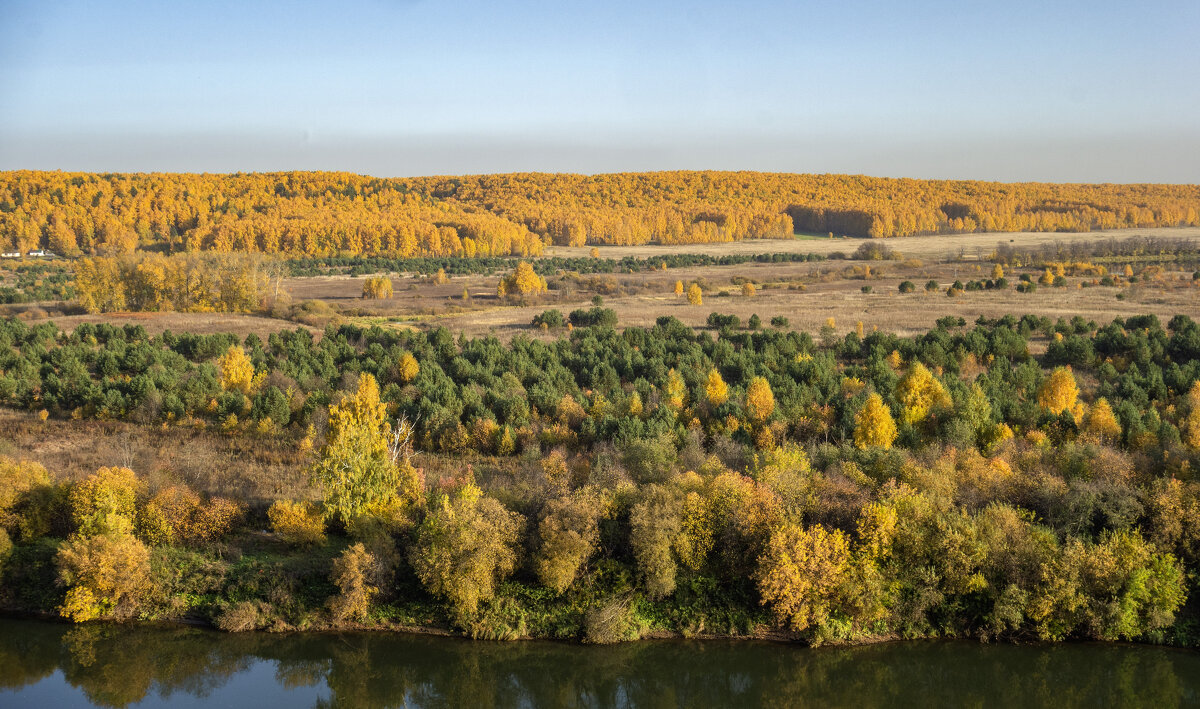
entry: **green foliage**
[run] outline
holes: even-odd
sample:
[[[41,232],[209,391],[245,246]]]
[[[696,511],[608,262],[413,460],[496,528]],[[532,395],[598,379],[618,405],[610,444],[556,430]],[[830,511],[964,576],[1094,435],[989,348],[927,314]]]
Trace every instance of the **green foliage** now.
[[[507,510],[493,498],[487,497],[471,482],[451,494],[441,496],[418,528],[416,539],[410,551],[409,560],[418,577],[429,592],[446,600],[459,619],[464,619],[477,612],[480,602],[493,598],[498,583],[515,569],[518,557],[516,544],[524,522],[519,514]]]

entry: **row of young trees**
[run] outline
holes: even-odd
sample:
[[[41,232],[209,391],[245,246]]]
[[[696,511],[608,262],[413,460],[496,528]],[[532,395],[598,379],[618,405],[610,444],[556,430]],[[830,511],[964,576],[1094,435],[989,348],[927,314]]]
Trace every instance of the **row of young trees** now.
[[[15,171],[0,174],[0,240],[8,250],[50,249],[62,255],[117,255],[153,245],[171,251],[242,251],[310,256],[351,255],[410,257],[538,256],[546,245],[700,243],[759,238],[791,238],[794,230],[876,237],[989,231],[1082,231],[1105,228],[1200,225],[1200,187],[1183,185],[1072,185],[890,179],[858,176],[717,172],[630,173],[602,175],[528,174],[382,179],[338,173],[284,173],[216,175],[173,174],[102,174]]]
[[[256,254],[208,254],[194,253],[165,256],[158,254],[139,253],[116,257],[95,257],[82,259],[76,264],[74,285],[76,300],[89,312],[142,311],[213,312],[248,312],[262,308],[267,300],[280,294],[283,268],[276,260]]]

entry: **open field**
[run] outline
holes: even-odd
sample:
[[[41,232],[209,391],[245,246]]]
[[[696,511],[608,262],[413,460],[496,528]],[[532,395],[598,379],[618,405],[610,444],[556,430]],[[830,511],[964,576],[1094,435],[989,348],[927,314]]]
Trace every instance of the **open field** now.
[[[1128,229],[1103,230],[1090,232],[1043,232],[979,233],[901,237],[883,240],[885,244],[907,256],[926,258],[966,257],[977,258],[990,252],[997,243],[1008,243],[1014,246],[1032,246],[1059,242],[1152,236],[1156,238],[1200,238],[1200,227]],[[618,259],[626,256],[647,257],[675,252],[698,253],[717,255],[757,253],[813,253],[826,255],[835,252],[852,252],[868,239],[850,237],[816,238],[806,237],[789,240],[750,240],[731,242],[677,245],[598,246],[601,257]],[[551,246],[546,249],[546,256],[586,257],[592,247]]]
[[[559,273],[548,277],[549,293],[504,301],[495,296],[500,274],[455,276],[440,284],[425,275],[393,274],[394,296],[386,300],[363,300],[364,278],[338,275],[288,278],[283,284],[293,306],[273,308],[272,314],[168,313],[47,314],[36,305],[9,306],[21,317],[34,323],[51,319],[66,330],[82,323],[140,324],[154,335],[163,331],[269,335],[280,330],[305,327],[317,333],[333,320],[406,328],[443,326],[472,335],[491,333],[506,339],[518,333],[542,334],[530,326],[534,316],[553,307],[564,313],[591,306],[596,296],[617,313],[620,325],[650,326],[661,315],[672,315],[691,326],[703,326],[710,312],[735,314],[744,322],[757,313],[765,326],[776,316],[787,317],[792,328],[815,332],[831,317],[843,333],[862,321],[865,327],[905,334],[926,330],[938,316],[953,315],[967,319],[1031,313],[1057,318],[1078,315],[1101,322],[1138,313],[1153,313],[1163,317],[1200,311],[1200,292],[1190,277],[1195,264],[1164,264],[1167,270],[1150,283],[1118,287],[1093,286],[1092,277],[1069,277],[1066,288],[1043,287],[1024,295],[1012,289],[967,292],[947,298],[944,288],[955,281],[988,279],[991,265],[980,261],[1000,243],[1022,249],[1047,244],[1139,236],[1186,239],[1200,238],[1200,228],[1134,229],[1076,234],[1032,233],[913,237],[882,240],[846,239],[799,239],[792,241],[749,241],[703,245],[600,247],[600,255],[612,258],[702,252],[716,255],[782,252],[851,254],[864,243],[882,243],[904,257],[885,261],[840,260],[685,267],[627,273],[597,274]],[[673,293],[675,281],[701,284],[705,303],[694,307]],[[1014,287],[1020,274],[1039,275],[1037,268],[1008,269],[1007,278]],[[553,255],[586,257],[589,249],[550,248]],[[916,283],[917,293],[902,295],[896,289],[904,279]],[[756,296],[741,295],[744,281],[756,284]],[[928,294],[922,288],[931,279],[942,289]]]

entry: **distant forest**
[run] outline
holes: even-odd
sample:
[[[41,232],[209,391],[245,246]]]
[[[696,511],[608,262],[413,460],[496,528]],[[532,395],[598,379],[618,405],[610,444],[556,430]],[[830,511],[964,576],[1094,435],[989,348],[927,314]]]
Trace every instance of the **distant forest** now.
[[[545,245],[613,245],[706,243],[765,238],[791,238],[795,232],[871,237],[1010,231],[1081,231],[1126,227],[1200,226],[1200,185],[1003,183],[740,172],[667,172],[594,175],[523,174],[385,179],[342,173],[186,174],[105,174],[16,171],[0,173],[0,249],[25,252],[45,247],[60,255],[117,255],[139,250],[279,253],[294,256],[484,257],[540,255]]]

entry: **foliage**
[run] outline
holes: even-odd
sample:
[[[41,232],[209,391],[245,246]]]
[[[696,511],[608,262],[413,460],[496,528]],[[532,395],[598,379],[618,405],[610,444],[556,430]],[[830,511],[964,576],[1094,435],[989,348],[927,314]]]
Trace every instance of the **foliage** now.
[[[849,567],[850,556],[848,542],[839,530],[830,531],[819,525],[806,529],[796,524],[787,524],[773,531],[765,554],[760,561],[757,581],[763,603],[771,605],[776,617],[798,631],[826,623],[837,608],[837,594]]]
[[[393,294],[393,284],[391,279],[386,276],[378,276],[365,279],[363,283],[362,296],[365,299],[384,299],[391,298]]]
[[[139,483],[134,472],[127,468],[105,467],[71,487],[69,498],[72,518],[78,534],[85,536],[129,533],[133,531],[136,511],[135,506]]]
[[[323,493],[325,509],[344,523],[362,513],[369,505],[387,501],[395,496],[402,481],[402,471],[389,450],[391,427],[386,419],[386,405],[380,401],[378,384],[371,374],[362,374],[356,392],[329,408],[329,424],[325,444],[312,468],[313,479]]]
[[[883,448],[890,448],[898,433],[893,419],[886,405],[878,394],[872,393],[867,398],[855,417],[854,444],[860,448],[876,447]]]
[[[323,544],[325,540],[325,520],[319,509],[311,503],[286,500],[276,500],[268,509],[268,517],[273,531],[284,541],[292,545],[304,547]]]
[[[86,536],[76,536],[66,542],[60,549],[57,556],[60,583],[69,588],[60,611],[63,616],[75,622],[99,619],[127,620],[135,615],[151,585],[149,551],[139,540],[127,533],[107,532]]]
[[[360,542],[350,546],[334,561],[332,579],[339,589],[339,593],[330,600],[330,610],[334,618],[341,621],[350,620],[363,621],[366,617],[370,608],[371,599],[379,590],[368,581],[371,567],[375,564],[375,559]]]
[[[446,599],[461,619],[476,612],[480,603],[494,597],[497,583],[515,570],[518,557],[516,545],[523,523],[520,515],[507,510],[493,498],[483,496],[479,488],[469,482],[453,493],[441,495],[419,527],[409,558],[411,565],[424,586],[430,593]]]

